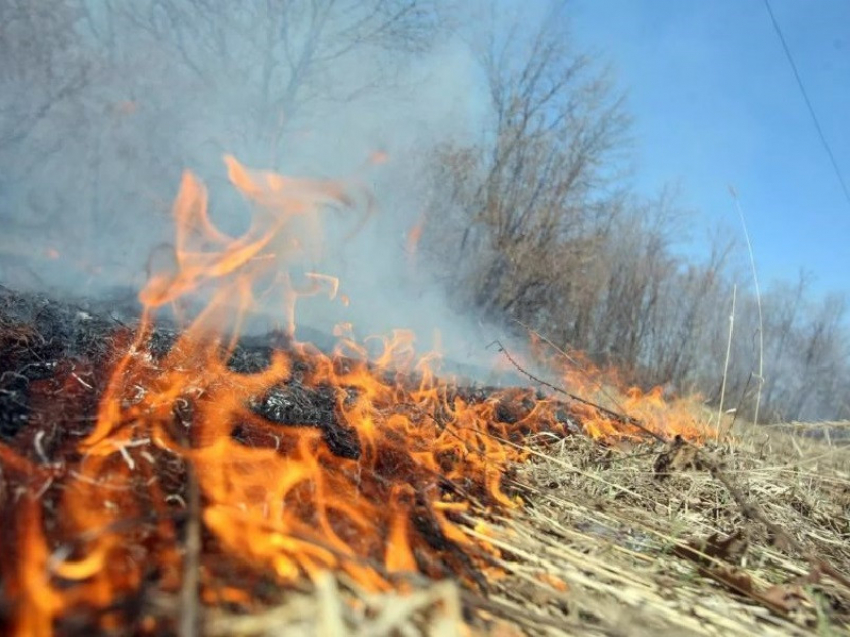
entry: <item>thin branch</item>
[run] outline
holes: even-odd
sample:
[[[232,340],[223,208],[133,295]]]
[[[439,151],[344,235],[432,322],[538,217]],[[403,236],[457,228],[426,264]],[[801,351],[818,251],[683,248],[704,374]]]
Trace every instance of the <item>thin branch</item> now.
[[[577,395],[573,394],[562,388],[537,377],[522,367],[513,357],[500,341],[496,340],[494,342],[505,356],[518,371],[533,381],[541,385],[549,388],[575,401],[593,408],[597,410],[601,413],[617,421],[634,427],[651,437],[666,444],[668,440],[651,430],[639,420],[630,416],[614,411]]]
[[[749,255],[756,295],[759,321],[759,367],[757,380],[758,384],[753,422],[756,426],[758,422],[762,391],[764,384],[764,371],[763,367],[764,359],[764,327],[761,297],[753,249],[742,209],[738,197],[737,192],[734,188],[730,187],[730,192],[732,196],[741,221],[747,245]]]
[[[717,435],[720,436],[720,430],[722,423],[723,406],[724,402],[727,381],[734,327],[734,323],[736,299],[737,286],[733,284],[732,305],[729,320],[729,328],[727,345],[722,382],[721,387],[721,391],[718,409]]]
[[[196,637],[199,633],[201,606],[198,598],[199,590],[201,542],[201,510],[199,485],[193,468],[190,463],[186,468],[187,490],[187,520],[185,530],[185,552],[183,566],[183,580],[180,593],[180,619],[178,633],[180,637]]]

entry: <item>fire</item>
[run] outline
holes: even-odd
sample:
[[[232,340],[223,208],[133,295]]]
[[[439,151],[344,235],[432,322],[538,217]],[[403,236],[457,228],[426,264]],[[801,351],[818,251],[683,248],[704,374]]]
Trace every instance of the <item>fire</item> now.
[[[291,178],[246,168],[230,156],[224,158],[230,180],[254,210],[250,227],[240,236],[229,236],[211,221],[206,188],[192,172],[184,173],[174,205],[175,243],[151,262],[148,282],[138,295],[144,310],[137,330],[116,336],[116,359],[98,404],[96,422],[85,438],[62,450],[61,463],[41,467],[0,444],[3,471],[26,486],[16,514],[4,536],[17,552],[3,555],[0,570],[17,605],[12,627],[17,635],[49,635],[68,614],[88,613],[101,628],[119,627],[131,611],[121,605],[155,583],[159,590],[175,595],[183,580],[182,539],[188,516],[187,475],[197,480],[206,559],[200,570],[200,599],[249,605],[252,587],[264,576],[286,584],[330,569],[344,572],[361,586],[376,592],[401,587],[414,571],[436,578],[452,575],[472,583],[494,548],[461,531],[462,515],[473,506],[513,509],[521,503],[502,483],[506,469],[527,457],[519,443],[529,433],[547,431],[567,435],[555,402],[520,388],[481,398],[438,380],[439,356],[416,356],[414,333],[403,330],[361,343],[353,338],[350,324],[337,327],[338,347],[330,355],[295,339],[295,310],[300,298],[318,294],[338,299],[340,282],[332,276],[311,271],[295,282],[291,266],[309,262],[321,252],[321,218],[328,206],[351,210],[356,200],[340,182]],[[266,364],[257,370],[234,369],[241,328],[251,311],[272,298],[284,320],[284,346],[272,351]],[[178,318],[188,314],[186,300],[199,297],[206,303],[163,354],[154,353],[156,313],[170,307]],[[579,410],[594,435],[617,435],[616,424],[587,405]],[[139,611],[138,623],[152,634],[165,628],[156,619]],[[635,410],[646,402],[633,395]]]
[[[555,372],[559,378],[559,386],[569,388],[575,401],[572,407],[580,419],[585,433],[596,439],[609,441],[619,439],[643,439],[648,432],[663,438],[676,434],[691,440],[703,440],[717,435],[716,429],[699,422],[702,415],[701,396],[693,395],[682,398],[673,396],[665,398],[664,387],[656,386],[646,392],[625,382],[619,369],[612,366],[602,369],[581,352],[565,350],[530,330],[530,359],[526,364],[530,368],[535,365]],[[638,422],[638,427],[613,415],[620,414]]]
[[[408,258],[411,263],[415,261],[419,245],[424,229],[426,219],[423,215],[410,229],[407,233],[406,240],[406,250]]]

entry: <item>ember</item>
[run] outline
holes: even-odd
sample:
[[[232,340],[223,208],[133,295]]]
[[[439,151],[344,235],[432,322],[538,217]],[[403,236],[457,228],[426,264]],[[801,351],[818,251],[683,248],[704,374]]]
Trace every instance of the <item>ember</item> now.
[[[205,604],[225,604],[245,610],[274,599],[280,586],[330,570],[342,572],[366,590],[404,589],[416,572],[432,578],[452,577],[479,587],[498,549],[459,530],[470,507],[511,510],[522,501],[503,486],[502,476],[528,455],[519,441],[544,431],[562,437],[581,427],[596,436],[636,434],[588,404],[555,401],[531,390],[473,391],[439,381],[435,356],[416,357],[413,334],[400,330],[383,339],[377,357],[341,326],[337,348],[330,354],[294,339],[297,299],[322,292],[334,299],[340,283],[333,277],[309,272],[300,285],[289,270],[321,248],[321,215],[327,206],[352,208],[357,189],[337,182],[300,180],[248,169],[227,156],[229,179],[254,208],[253,222],[243,236],[229,237],[210,221],[204,184],[187,171],[174,205],[175,247],[151,258],[149,283],[140,291],[141,319],[133,328],[78,310],[3,291],[0,331],[0,509],[6,523],[2,529],[0,621],[14,635],[44,635],[135,626],[138,633],[154,634],[175,629],[175,614],[162,599],[174,599],[197,576],[197,594]],[[277,296],[283,329],[265,339],[240,339],[240,328],[261,297]],[[155,322],[157,311],[169,306],[181,318],[191,295],[207,299],[205,307],[174,334]],[[198,565],[186,560],[193,525],[201,525]],[[651,409],[658,396],[631,395],[634,409]]]

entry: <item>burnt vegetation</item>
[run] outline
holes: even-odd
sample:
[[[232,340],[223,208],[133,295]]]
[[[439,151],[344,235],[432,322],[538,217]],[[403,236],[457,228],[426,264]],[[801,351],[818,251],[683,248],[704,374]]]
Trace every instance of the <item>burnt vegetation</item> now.
[[[428,135],[409,157],[418,180],[415,240],[407,243],[424,280],[435,280],[455,307],[518,335],[542,337],[556,353],[581,351],[602,369],[617,368],[623,383],[658,388],[647,414],[666,413],[661,390],[735,408],[742,422],[759,412],[758,422],[850,418],[850,346],[844,297],[814,295],[809,278],[777,283],[757,298],[734,232],[715,232],[698,259],[685,246],[691,219],[671,186],[649,200],[632,192],[628,104],[599,60],[572,49],[563,2],[548,3],[531,19],[461,2],[402,0],[272,2],[217,0],[5,0],[0,5],[0,517],[0,629],[26,634],[272,634],[283,626],[339,634],[454,634],[463,621],[483,632],[622,634],[623,630],[791,634],[849,624],[847,448],[749,430],[745,441],[705,443],[703,404],[676,421],[689,435],[671,437],[663,417],[654,423],[537,378],[503,350],[527,387],[445,386],[420,368],[407,374],[347,355],[329,356],[335,340],[318,330],[307,347],[278,329],[229,341],[168,319],[140,327],[141,304],[126,290],[159,272],[176,315],[191,309],[169,291],[179,265],[168,219],[173,184],[185,166],[204,171],[225,152],[287,175],[283,155],[349,109],[381,119],[385,101],[413,109],[418,98],[415,60],[447,45],[462,48],[483,97],[485,119],[466,135]],[[214,211],[216,229],[192,244],[194,257],[244,230],[239,220]],[[88,299],[74,303],[22,289],[91,289]],[[177,231],[193,236],[209,218],[197,216]],[[733,297],[735,331],[728,335]]]
[[[25,546],[34,529],[25,523],[36,507],[53,550],[71,560],[85,557],[88,544],[106,536],[120,537],[122,546],[103,575],[115,578],[115,596],[106,606],[91,599],[70,597],[65,611],[52,626],[60,634],[89,634],[93,626],[144,626],[143,632],[174,629],[175,615],[175,547],[186,544],[203,506],[215,506],[208,496],[192,495],[198,488],[192,464],[170,447],[153,444],[149,435],[132,439],[108,464],[113,470],[126,463],[129,470],[120,485],[105,472],[91,482],[84,474],[87,459],[80,452],[82,441],[93,432],[109,375],[130,342],[136,326],[74,305],[0,288],[0,341],[3,355],[0,376],[0,410],[4,419],[0,437],[0,510],[4,519],[19,521],[1,532],[5,548]],[[389,526],[383,516],[407,515],[413,560],[419,572],[431,578],[455,577],[482,590],[489,586],[481,571],[490,556],[445,534],[446,520],[459,525],[463,516],[435,508],[433,499],[498,506],[482,477],[460,469],[469,463],[488,463],[488,451],[463,441],[434,454],[438,470],[417,461],[410,452],[433,453],[424,441],[416,442],[390,426],[370,441],[367,454],[343,410],[353,406],[363,387],[330,385],[315,381],[322,359],[286,344],[278,333],[239,342],[228,356],[234,393],[240,376],[261,373],[272,357],[284,355],[292,362],[289,376],[261,393],[242,398],[242,417],[235,416],[229,437],[249,449],[275,451],[281,461],[304,452],[302,430],[318,430],[329,454],[318,458],[328,479],[342,489],[356,475],[356,497],[384,509],[374,528],[361,520],[329,511],[328,524],[362,554],[354,567],[366,567],[400,586],[415,573],[393,575],[382,566],[382,549]],[[517,389],[498,396],[488,388],[448,389],[443,413],[427,411],[403,398],[422,380],[386,371],[400,401],[380,406],[389,418],[405,416],[416,429],[466,435],[447,406],[457,398],[469,405],[492,406],[486,429],[479,433],[521,441],[534,429],[562,436],[579,417],[565,405],[542,412],[536,392]],[[249,567],[250,561],[234,556],[205,525],[196,534],[195,572],[203,564],[205,596],[219,597],[222,588],[243,590],[252,603],[272,604],[277,594],[266,572]],[[222,390],[211,385],[208,397],[187,392],[177,398],[161,424],[173,443],[190,450],[214,443],[203,435],[199,410],[216,407],[215,395]],[[67,494],[75,491],[74,480],[88,483],[99,503],[106,497],[117,518],[105,527],[79,529],[63,520]],[[0,627],[26,626],[10,605],[25,586],[8,555],[0,561]],[[153,329],[140,355],[154,370],[180,347],[171,327],[164,325]],[[319,525],[311,482],[306,482],[287,495],[287,505],[310,525]],[[143,404],[158,382],[154,376],[133,385],[122,400],[125,409]],[[343,374],[358,362],[337,357],[332,364]],[[134,584],[119,584],[126,574],[122,560],[131,559]],[[138,413],[152,415],[156,399]],[[522,426],[537,408],[532,427]],[[131,418],[125,426],[138,427],[142,423]],[[182,365],[203,364],[187,357]]]

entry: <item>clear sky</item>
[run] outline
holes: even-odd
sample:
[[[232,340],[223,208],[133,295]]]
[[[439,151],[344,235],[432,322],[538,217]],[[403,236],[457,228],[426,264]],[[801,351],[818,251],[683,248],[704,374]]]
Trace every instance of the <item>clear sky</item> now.
[[[573,0],[570,9],[573,31],[581,46],[601,52],[616,69],[619,83],[628,93],[628,107],[634,118],[638,189],[653,193],[664,183],[680,180],[686,204],[698,210],[703,229],[719,221],[736,230],[741,226],[727,187],[734,184],[744,210],[763,287],[773,279],[795,279],[800,268],[814,275],[817,292],[850,291],[850,208],[818,135],[762,0]],[[770,0],[825,135],[846,181],[850,186],[850,0]],[[692,235],[697,241],[706,235],[698,229]]]

